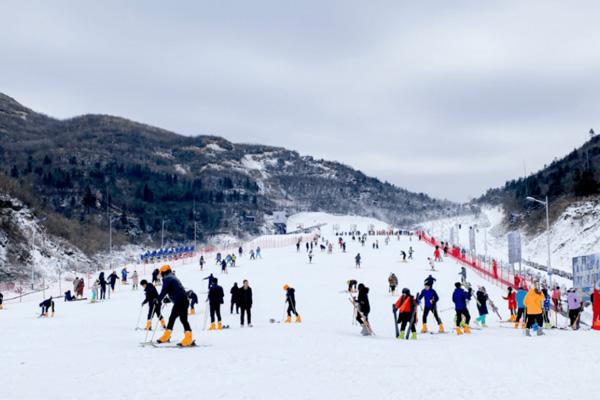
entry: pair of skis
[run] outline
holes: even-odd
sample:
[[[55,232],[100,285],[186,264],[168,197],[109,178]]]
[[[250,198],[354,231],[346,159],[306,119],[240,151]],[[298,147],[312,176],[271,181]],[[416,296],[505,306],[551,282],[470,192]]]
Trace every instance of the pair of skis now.
[[[413,304],[413,309],[411,315],[410,321],[407,327],[405,332],[402,333],[407,341],[410,337],[410,335],[413,328],[414,328],[416,332],[415,320],[416,322],[416,314],[417,306]],[[396,338],[401,338],[398,324],[398,317],[397,308],[392,304],[394,319],[395,332]]]
[[[363,325],[370,335],[375,336],[375,334],[370,325],[370,324],[365,315],[360,309],[360,306],[356,299],[351,296],[350,295],[349,300],[353,306],[356,313],[360,316],[362,321],[363,321]]]

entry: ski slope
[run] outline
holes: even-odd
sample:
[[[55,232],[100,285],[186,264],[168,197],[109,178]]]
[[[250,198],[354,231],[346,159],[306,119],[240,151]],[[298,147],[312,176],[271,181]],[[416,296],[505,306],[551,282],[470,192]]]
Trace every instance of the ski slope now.
[[[134,330],[143,297],[142,289],[136,292],[120,284],[110,300],[95,305],[84,301],[69,303],[58,301],[55,318],[37,318],[37,303],[9,303],[0,313],[1,340],[0,345],[0,399],[14,400],[29,399],[193,399],[343,399],[452,398],[521,399],[538,390],[545,399],[562,399],[575,393],[593,397],[597,385],[594,374],[600,355],[597,351],[597,332],[548,330],[546,336],[528,338],[519,330],[501,325],[493,314],[488,315],[489,328],[461,336],[451,333],[442,335],[420,334],[415,342],[395,339],[391,304],[398,298],[388,294],[387,276],[394,271],[399,279],[399,288],[408,287],[414,293],[422,288],[423,279],[429,274],[426,259],[433,249],[415,239],[393,237],[387,247],[383,237],[370,237],[365,248],[347,237],[347,253],[342,253],[336,245],[331,255],[316,250],[313,264],[309,264],[304,248],[297,254],[295,246],[262,250],[263,258],[252,262],[245,254],[227,275],[221,275],[210,255],[208,267],[200,271],[195,259],[172,265],[183,284],[205,298],[206,282],[201,279],[213,272],[228,295],[233,283],[248,278],[254,294],[253,328],[240,328],[238,316],[229,314],[229,304],[223,306],[224,321],[231,329],[214,332],[202,331],[204,304],[198,306],[199,314],[190,317],[195,340],[201,346],[189,349],[140,347],[146,332]],[[360,337],[360,328],[352,324],[353,310],[346,292],[346,281],[353,278],[370,286],[371,321],[376,337]],[[460,269],[452,260],[437,264],[435,287],[441,298],[439,309],[448,332],[453,326],[451,295]],[[303,319],[301,324],[270,323],[269,319],[283,320],[284,294],[282,287],[285,282],[296,289],[297,308]],[[506,319],[508,313],[499,289],[469,273],[473,287],[483,283]],[[400,250],[415,249],[415,259],[405,263],[401,261]],[[357,271],[354,266],[354,257],[358,251],[363,257],[363,267]],[[179,341],[184,333],[178,321],[173,332],[173,340]],[[324,238],[335,240],[326,225],[322,230]],[[470,310],[473,318],[478,316],[475,303],[471,301]],[[429,317],[429,330],[438,331],[434,319]],[[340,226],[357,223],[350,217],[345,217]],[[371,249],[371,242],[379,239],[380,250]],[[304,225],[313,224],[314,214]]]

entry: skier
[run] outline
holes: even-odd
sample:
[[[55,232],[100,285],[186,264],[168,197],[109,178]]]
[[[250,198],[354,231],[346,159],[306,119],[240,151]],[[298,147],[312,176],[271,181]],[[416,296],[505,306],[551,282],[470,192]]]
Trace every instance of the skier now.
[[[158,285],[159,283],[159,269],[157,268],[153,270],[152,275],[152,284],[154,285]]]
[[[311,249],[308,254],[309,262],[310,263],[312,263],[313,254],[313,250]]]
[[[117,280],[118,280],[118,275],[117,277],[116,271],[112,270],[114,271],[109,275],[108,280],[111,290],[114,294],[115,285]]]
[[[551,326],[549,316],[550,309],[551,307],[551,301],[549,293],[547,288],[545,284],[544,284],[541,291],[544,296],[543,306],[543,310],[544,328],[548,330]]]
[[[162,336],[158,339],[158,343],[165,343],[170,341],[171,333],[176,319],[179,319],[184,328],[184,337],[178,345],[185,347],[193,345],[192,331],[188,321],[187,311],[189,304],[184,287],[176,276],[175,278],[169,265],[165,265],[160,268],[160,272],[163,279],[163,284],[161,292],[157,299],[154,300],[155,306],[158,306],[165,296],[169,296],[173,304],[166,329]]]
[[[107,282],[105,279],[105,277],[104,272],[100,272],[99,275],[98,280],[100,287],[100,294],[99,299],[101,300],[105,300],[105,298]]]
[[[348,292],[351,293],[356,292],[357,288],[357,281],[353,279],[347,281],[348,287]]]
[[[434,260],[430,257],[427,258],[428,262],[429,266],[430,266],[430,270],[432,271],[436,271],[435,269]]]
[[[239,314],[240,305],[239,302],[239,293],[240,289],[236,281],[233,286],[230,290],[230,300],[231,298],[230,307],[230,314],[233,314],[234,305],[236,309],[236,314]]]
[[[467,271],[465,267],[463,267],[465,266],[461,267],[461,272],[459,274],[461,277],[461,282],[463,285],[466,284],[467,280]]]
[[[516,321],[516,312],[517,306],[516,299],[516,295],[513,291],[513,287],[508,287],[508,292],[506,297],[503,297],[503,299],[508,301],[508,307],[511,315],[509,321]]]
[[[296,244],[296,247],[298,253],[300,250],[300,242],[299,240]]]
[[[221,286],[218,285],[218,279],[214,277],[213,284],[209,290],[208,295],[211,323],[208,329],[210,331],[218,329],[222,329],[222,321],[220,309],[222,304],[224,303],[224,292]],[[215,318],[217,321],[217,325],[215,325]]]
[[[208,280],[208,290],[210,290],[212,286],[216,283],[217,278],[214,277],[212,273],[207,277],[203,278],[203,280]]]
[[[406,262],[407,258],[407,253],[403,250],[401,251],[402,261],[405,262]]]
[[[553,289],[552,294],[552,300],[554,307],[555,311],[559,312],[562,311],[561,296],[561,290],[559,286],[558,285]]]
[[[251,249],[250,252],[250,260],[255,260],[255,254],[254,249]]]
[[[535,284],[533,288],[529,290],[523,301],[527,311],[526,322],[526,335],[531,336],[530,329],[536,325],[537,325],[537,335],[539,336],[544,334],[543,329],[543,311],[542,307],[545,299],[545,297],[541,291],[538,284]]]
[[[94,283],[92,286],[92,290],[91,303],[95,303],[98,301],[99,287],[99,281],[97,278],[94,282]]]
[[[122,284],[127,284],[127,280],[128,274],[129,273],[126,267],[124,267],[121,271],[121,280]]]
[[[224,258],[221,262],[221,272],[225,274],[227,274],[227,262]]]
[[[411,340],[417,340],[416,325],[416,310],[417,304],[415,298],[411,294],[409,288],[403,288],[401,296],[393,306],[399,311],[397,323],[401,323],[400,330],[402,332],[406,331],[407,325],[411,332]],[[403,339],[404,337],[401,333],[398,339]]]
[[[358,296],[355,300],[357,307],[356,321],[361,325],[362,329],[361,334],[364,336],[370,335],[369,329],[367,327],[365,323],[366,322],[368,323],[368,316],[370,312],[370,304],[368,296],[369,288],[362,283],[358,284]],[[363,321],[362,317],[363,315],[366,321],[364,321]]]
[[[139,285],[139,276],[136,269],[133,273],[132,276],[132,290],[137,290]]]
[[[413,255],[414,251],[411,245],[409,248],[408,255],[408,259],[412,260],[413,259]]]
[[[455,282],[455,289],[453,293],[452,300],[455,305],[456,319],[456,326],[455,330],[458,336],[463,334],[463,332],[470,335],[471,331],[469,324],[471,316],[467,307],[467,303],[471,298],[472,289],[466,291],[462,288],[462,284],[459,282]],[[462,325],[463,331],[460,330]],[[465,318],[463,323],[463,317]]]
[[[251,318],[251,310],[253,302],[252,294],[252,290],[249,286],[248,280],[245,279],[241,288],[239,288],[238,295],[239,301],[239,305],[241,309],[240,321],[242,328],[244,325],[244,320],[245,314],[247,317],[248,327],[252,327]]]
[[[241,245],[238,250],[239,257],[242,257],[243,253],[243,249]]]
[[[158,297],[158,293],[156,287],[152,283],[148,283],[144,278],[140,283],[143,289],[144,289],[145,297],[144,301],[141,304],[142,308],[146,304],[148,304],[149,310],[148,308],[147,321],[145,326],[145,330],[152,330],[152,317],[156,315],[162,327],[165,328],[166,326],[164,319],[161,312],[162,302],[154,302]]]
[[[48,317],[48,312],[51,308],[52,314],[51,312],[51,317],[54,317],[55,311],[55,304],[53,300],[52,296],[46,300],[40,303],[38,307],[41,307],[41,313],[40,317]]]
[[[592,324],[592,329],[596,330],[600,330],[600,281],[597,281],[595,285],[594,290],[592,294],[590,300],[592,304],[593,313]],[[1,307],[1,295],[0,293],[0,309]]]
[[[434,261],[437,262],[441,262],[442,260],[440,250],[436,245],[436,247],[434,251]]]
[[[570,325],[574,331],[575,330],[579,329],[579,322],[580,314],[582,310],[581,304],[581,300],[575,288],[570,288],[567,292],[567,300],[568,312],[570,323]]]
[[[486,323],[486,319],[488,312],[487,303],[489,299],[485,287],[479,285],[476,295],[477,307],[479,315],[475,322],[479,324],[483,327],[487,327]]]
[[[389,288],[389,292],[393,295],[395,295],[395,291],[398,284],[398,279],[394,273],[390,273],[389,277],[388,278]]]
[[[205,263],[205,259],[204,258],[202,254],[199,260],[200,269],[202,272]]]
[[[260,246],[257,246],[255,253],[256,257],[257,258],[261,258],[262,260],[261,250]]]
[[[216,255],[216,260],[215,258],[216,264],[217,265],[221,265],[221,254],[219,251]]]
[[[195,309],[195,305],[198,304],[198,297],[194,291],[189,289],[186,293],[188,299],[190,303],[190,307],[189,314],[191,315],[195,315],[196,313]]]
[[[436,291],[432,288],[433,282],[435,279],[430,275],[425,281],[424,289],[418,294],[416,300],[419,305],[421,300],[424,300],[423,311],[422,319],[423,319],[421,332],[424,333],[428,332],[427,323],[427,318],[429,313],[432,313],[438,325],[438,333],[444,333],[444,326],[438,314],[437,308],[437,304],[439,301],[439,297]]]
[[[284,323],[291,323],[291,318],[292,312],[296,317],[296,323],[301,323],[301,316],[297,313],[295,295],[295,289],[290,287],[286,283],[283,287],[283,289],[286,293],[286,298],[285,302],[288,304],[287,313],[287,317]]]
[[[521,324],[521,328],[523,329],[526,327],[525,310],[524,300],[527,293],[523,286],[520,286],[517,292],[515,297],[517,305],[517,314],[514,326],[516,330],[518,328],[522,317],[523,317],[523,321]]]
[[[0,310],[4,309],[3,308],[3,295],[0,291]]]
[[[83,295],[85,284],[85,282],[83,278],[79,279],[76,291],[76,297],[80,299],[83,299]]]
[[[355,266],[356,268],[360,268],[361,266],[361,257],[359,252],[355,257]]]

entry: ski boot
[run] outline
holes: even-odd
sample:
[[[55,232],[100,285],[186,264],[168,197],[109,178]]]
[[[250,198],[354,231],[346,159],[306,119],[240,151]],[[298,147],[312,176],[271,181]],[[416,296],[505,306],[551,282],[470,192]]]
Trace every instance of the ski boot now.
[[[427,325],[428,324],[424,323],[422,325],[421,333],[426,333],[428,332]]]
[[[171,335],[171,330],[167,330],[169,329],[165,330],[163,334],[157,341],[159,343],[165,343],[170,341]]]
[[[164,329],[166,329],[166,324],[164,319],[161,319],[160,322],[161,327]]]
[[[144,329],[149,331],[152,330],[152,324],[151,320],[147,320],[146,324]]]
[[[523,322],[521,324],[521,329],[525,329],[526,328],[526,324],[527,323]]]
[[[185,331],[184,333],[184,337],[180,343],[178,345],[182,347],[186,347],[191,346],[193,342],[192,333],[191,331]]]
[[[470,325],[465,324],[463,328],[465,334],[471,334],[471,330],[469,326]]]
[[[417,340],[417,334],[416,332],[412,332],[410,338],[412,340]]]
[[[284,323],[291,323],[291,316],[288,316],[284,321]]]
[[[223,328],[222,322],[220,320],[217,325],[217,330],[222,330]]]
[[[195,309],[192,308],[189,313],[191,315],[195,315],[196,314]]]
[[[361,335],[364,336],[370,336],[370,333],[367,328],[365,324],[362,325]]]
[[[543,330],[545,328],[540,327],[537,332],[537,336],[540,336],[545,335],[545,334]]]
[[[460,327],[456,327],[455,330],[456,334],[459,335],[463,335],[463,332]]]
[[[443,324],[439,324],[438,333],[445,333],[444,325]]]
[[[297,323],[301,323],[302,321],[301,317],[299,315],[295,317],[297,318],[296,319],[295,322]]]
[[[211,331],[216,330],[216,326],[215,323],[211,323],[208,329],[208,331]]]
[[[514,327],[516,329],[520,328],[519,327],[519,323],[517,322],[515,322]]]
[[[525,331],[525,335],[531,337],[531,334],[530,329],[526,329]]]

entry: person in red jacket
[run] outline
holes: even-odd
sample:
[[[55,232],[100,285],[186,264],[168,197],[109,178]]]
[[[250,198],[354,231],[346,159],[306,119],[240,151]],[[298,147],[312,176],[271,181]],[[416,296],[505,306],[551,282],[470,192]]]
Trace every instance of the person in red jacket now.
[[[492,271],[494,279],[498,280],[498,276],[497,263],[495,259],[493,259],[492,264]]]
[[[508,287],[508,292],[506,297],[503,297],[503,299],[508,301],[508,307],[511,315],[509,320],[511,321],[515,321],[516,319],[516,311],[517,307],[516,298],[516,293],[514,292],[512,287]]]
[[[440,262],[442,261],[441,257],[441,253],[439,248],[437,246],[434,252],[434,259],[436,262]]]
[[[592,294],[591,299],[593,306],[593,318],[592,329],[596,330],[600,330],[600,281],[596,283],[594,290]]]

